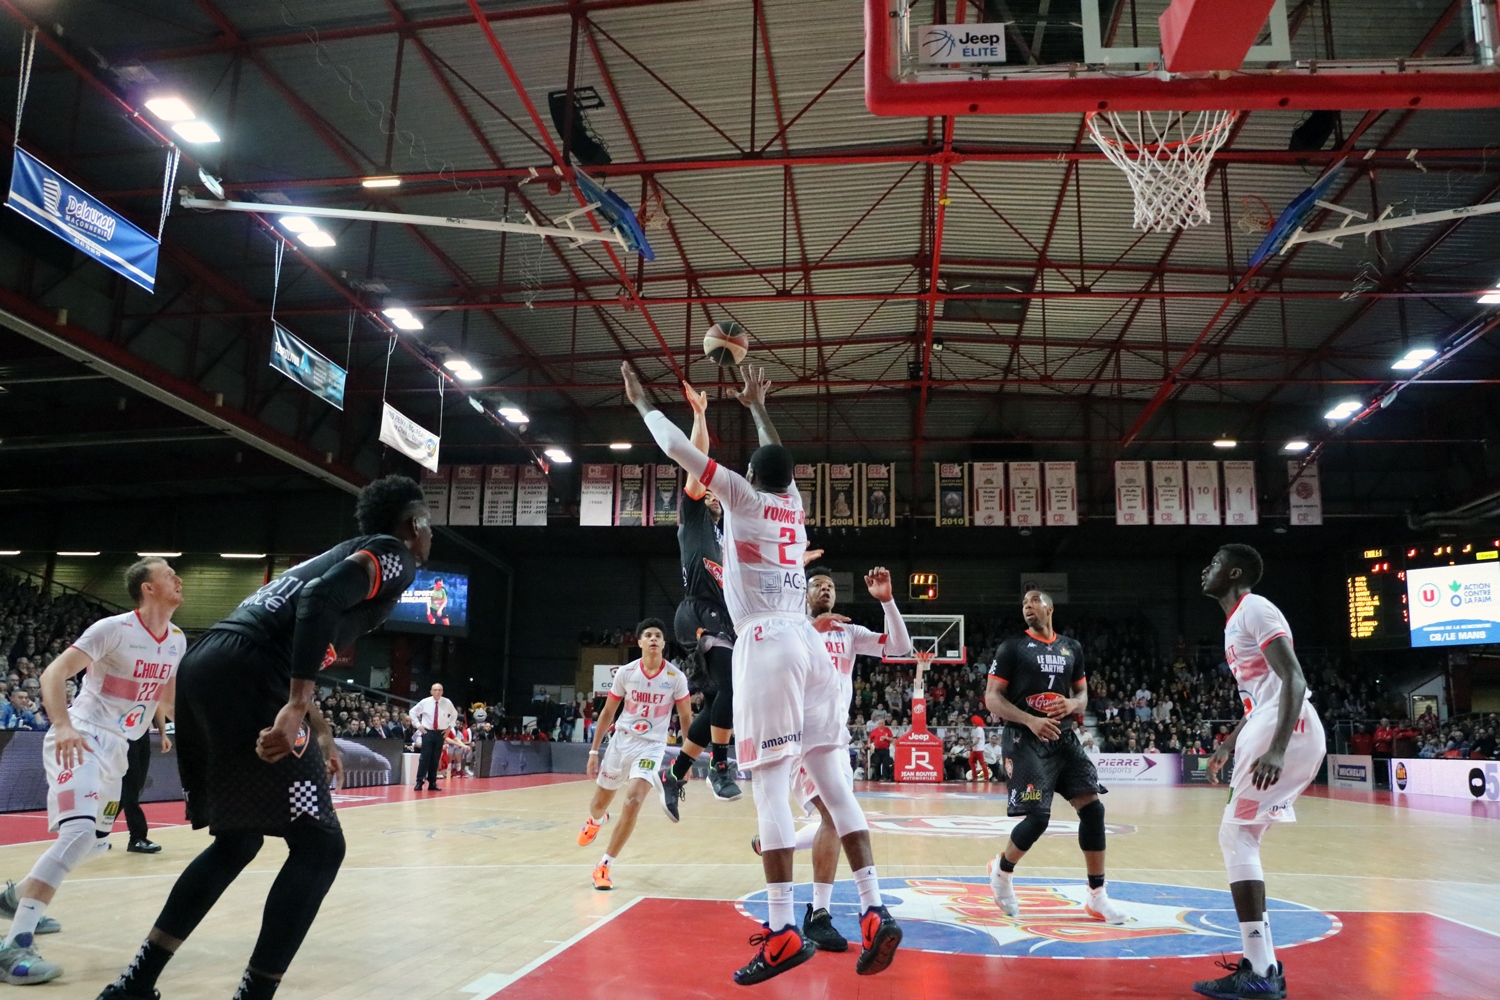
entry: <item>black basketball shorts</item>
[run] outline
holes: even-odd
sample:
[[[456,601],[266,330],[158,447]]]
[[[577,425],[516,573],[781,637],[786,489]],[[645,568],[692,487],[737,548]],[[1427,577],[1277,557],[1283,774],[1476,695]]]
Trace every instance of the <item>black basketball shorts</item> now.
[[[716,637],[732,645],[735,639],[733,626],[726,608],[720,604],[700,598],[687,597],[678,605],[674,617],[674,630],[678,643],[689,649],[703,648],[699,640],[705,637]]]
[[[184,656],[177,675],[176,722],[179,769],[186,800],[187,816],[195,830],[206,826],[213,835],[238,831],[284,837],[293,822],[301,818],[335,831],[341,827],[333,805],[324,757],[308,725],[304,724],[293,753],[273,764],[261,760],[254,751],[260,731],[270,726],[286,702],[290,675],[285,660],[242,633],[211,629]]]
[[[1008,789],[1007,815],[1012,817],[1036,814],[1050,815],[1054,793],[1068,800],[1085,794],[1098,792],[1097,771],[1084,751],[1073,728],[1066,728],[1055,742],[1042,742],[1027,728],[1008,724],[1004,728],[1002,742]]]

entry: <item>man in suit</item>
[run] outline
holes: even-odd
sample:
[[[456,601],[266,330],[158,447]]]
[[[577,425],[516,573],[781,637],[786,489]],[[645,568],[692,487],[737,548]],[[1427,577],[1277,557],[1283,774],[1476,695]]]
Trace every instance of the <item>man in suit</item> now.
[[[442,684],[432,684],[431,696],[417,703],[411,714],[414,725],[421,734],[421,757],[414,790],[420,790],[425,778],[429,791],[438,791],[437,778],[444,742],[444,736],[457,720],[458,713],[452,702],[444,696]]]

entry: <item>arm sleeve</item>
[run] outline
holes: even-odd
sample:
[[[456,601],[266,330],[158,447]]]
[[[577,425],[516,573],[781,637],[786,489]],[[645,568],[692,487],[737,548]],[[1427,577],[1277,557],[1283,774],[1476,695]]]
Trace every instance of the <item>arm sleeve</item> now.
[[[376,587],[372,590],[366,566],[350,557],[341,561],[321,576],[304,586],[298,606],[291,647],[291,677],[298,679],[313,679],[322,668],[327,652],[335,640],[341,614],[365,600],[387,584],[386,574],[383,570],[377,573]]]
[[[1281,612],[1269,600],[1261,599],[1249,604],[1245,609],[1244,623],[1246,629],[1253,637],[1258,647],[1263,650],[1277,637],[1286,636],[1290,642],[1291,635],[1289,626]]]
[[[912,644],[907,627],[894,601],[889,601],[882,604],[884,615],[886,633],[885,638],[885,649],[888,654],[900,656],[912,652]]]
[[[120,632],[119,623],[111,619],[101,619],[88,627],[72,644],[91,659],[96,661],[117,648],[120,640]]]
[[[744,505],[753,500],[755,491],[743,477],[723,467],[693,446],[688,437],[660,411],[652,411],[645,421],[656,442],[669,457],[708,488],[713,489],[724,505],[731,508]]]
[[[393,536],[378,536],[370,541],[360,550],[374,560],[377,568],[377,576],[373,587],[368,588],[365,600],[386,600],[397,599],[411,584],[415,578],[415,561],[406,545]]]
[[[989,675],[1008,682],[1012,680],[1015,664],[1015,654],[1011,643],[1007,641],[1001,643],[997,649],[989,669]]]

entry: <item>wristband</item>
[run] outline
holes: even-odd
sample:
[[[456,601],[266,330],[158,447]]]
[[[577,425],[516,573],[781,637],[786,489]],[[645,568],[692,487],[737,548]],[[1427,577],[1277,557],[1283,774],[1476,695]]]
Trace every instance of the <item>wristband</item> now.
[[[590,750],[589,753],[590,756],[596,756],[599,754],[599,750]]]

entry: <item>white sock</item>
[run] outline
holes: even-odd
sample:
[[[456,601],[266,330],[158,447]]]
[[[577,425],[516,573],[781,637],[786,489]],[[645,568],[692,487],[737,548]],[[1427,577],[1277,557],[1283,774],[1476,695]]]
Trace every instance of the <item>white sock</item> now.
[[[879,880],[875,866],[872,865],[854,872],[854,877],[858,891],[862,911],[883,905],[883,901],[879,887]]]
[[[610,866],[615,859],[611,854],[606,853],[602,856],[601,865]]]
[[[111,850],[111,841],[107,838],[96,838],[85,861],[92,860]]]
[[[608,821],[609,817],[607,811],[602,818],[594,816],[590,811],[590,820],[596,825],[602,825]]]
[[[1252,970],[1258,975],[1267,975],[1276,963],[1266,921],[1240,922],[1244,957],[1249,960]]]
[[[21,898],[18,902],[16,913],[9,932],[2,943],[6,947],[19,943],[23,946],[30,946],[36,928],[48,905],[35,899]]]
[[[832,883],[814,882],[813,887],[813,910],[828,909],[831,905],[832,896],[834,887]]]
[[[1274,962],[1274,945],[1271,925],[1269,919],[1269,912],[1263,914],[1262,919],[1264,923],[1265,937],[1268,947],[1271,951],[1272,958]]]
[[[769,907],[768,926],[773,933],[795,925],[793,906],[793,882],[787,882],[766,884]]]
[[[815,838],[820,828],[821,823],[814,823],[797,830],[794,847],[795,850],[804,851],[811,849]]]

